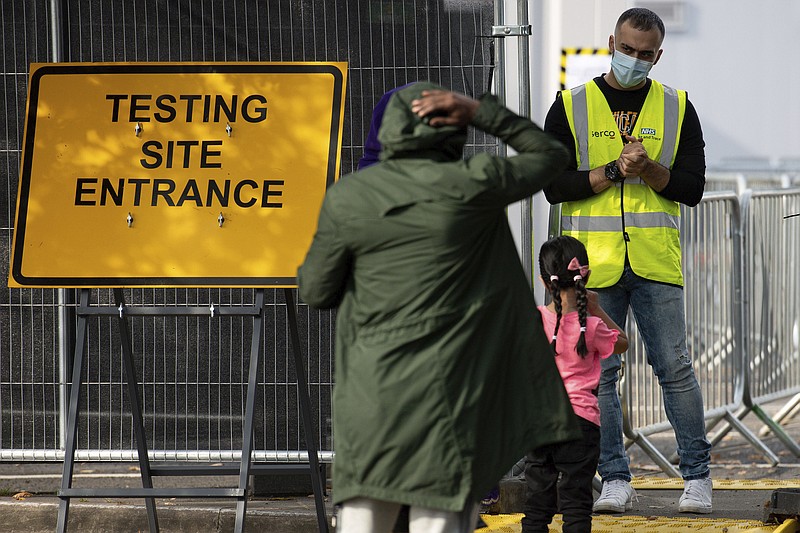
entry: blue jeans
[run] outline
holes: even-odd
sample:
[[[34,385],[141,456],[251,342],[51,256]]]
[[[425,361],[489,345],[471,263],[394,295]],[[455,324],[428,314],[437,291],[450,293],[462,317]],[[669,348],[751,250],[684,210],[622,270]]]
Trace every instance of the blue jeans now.
[[[665,412],[674,430],[678,447],[679,468],[684,481],[708,477],[711,446],[705,435],[704,408],[700,388],[694,373],[686,342],[683,288],[651,281],[637,276],[627,265],[620,280],[611,287],[595,290],[605,311],[620,327],[624,327],[628,309],[631,309],[646,349],[647,359],[660,383]],[[621,360],[620,355],[615,354],[602,361],[602,371],[599,388],[599,402],[601,414],[601,435],[598,471],[604,481],[619,479],[630,481],[631,475],[623,438],[621,405],[617,389]]]

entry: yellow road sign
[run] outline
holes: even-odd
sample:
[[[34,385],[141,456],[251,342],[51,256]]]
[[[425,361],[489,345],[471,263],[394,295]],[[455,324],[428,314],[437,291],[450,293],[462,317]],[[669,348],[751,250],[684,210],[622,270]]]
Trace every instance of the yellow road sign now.
[[[63,63],[31,65],[26,123],[9,286],[105,287],[112,286],[291,286],[316,228],[317,215],[325,192],[338,175],[346,77],[346,63]]]

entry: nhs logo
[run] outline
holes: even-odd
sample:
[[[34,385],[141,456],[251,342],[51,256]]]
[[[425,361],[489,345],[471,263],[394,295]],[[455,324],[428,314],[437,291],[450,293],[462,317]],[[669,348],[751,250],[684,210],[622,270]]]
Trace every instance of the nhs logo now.
[[[656,130],[653,128],[641,128],[640,133],[642,135],[656,135]]]

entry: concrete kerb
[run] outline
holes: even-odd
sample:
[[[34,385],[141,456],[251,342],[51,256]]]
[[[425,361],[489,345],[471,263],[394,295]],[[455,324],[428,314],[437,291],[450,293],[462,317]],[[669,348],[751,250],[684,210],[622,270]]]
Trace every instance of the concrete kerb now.
[[[109,500],[75,501],[70,504],[68,531],[84,533],[133,532],[149,531],[144,502]],[[164,533],[179,532],[188,533],[193,532],[204,533],[233,531],[235,522],[235,505],[214,501],[204,502],[167,500],[156,503],[160,531]],[[301,499],[287,499],[278,501],[253,501],[248,503],[246,529],[252,531],[267,531],[279,533],[309,533],[317,530],[317,521],[312,498],[307,508],[296,503]],[[59,501],[56,496],[33,496],[19,501],[9,497],[0,497],[0,513],[3,531],[18,533],[52,533],[56,529]]]

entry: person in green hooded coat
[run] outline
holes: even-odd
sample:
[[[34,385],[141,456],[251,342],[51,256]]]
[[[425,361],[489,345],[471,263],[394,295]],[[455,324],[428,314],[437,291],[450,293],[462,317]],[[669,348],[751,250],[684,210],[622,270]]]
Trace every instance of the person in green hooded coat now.
[[[544,445],[578,439],[581,435],[512,237],[505,211],[507,205],[533,195],[561,173],[568,157],[564,148],[532,122],[509,111],[490,94],[477,100],[426,82],[418,82],[396,92],[389,100],[379,132],[381,162],[339,180],[325,195],[313,241],[297,274],[301,299],[314,308],[338,308],[336,321],[333,423],[335,452],[332,495],[335,504],[343,504],[336,523],[338,533],[390,532],[401,505],[410,505],[410,532],[473,532],[480,499],[526,452]],[[468,124],[500,139],[518,153],[510,158],[482,153],[462,159]]]

